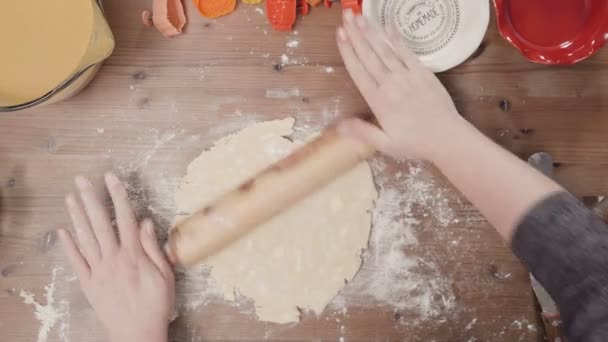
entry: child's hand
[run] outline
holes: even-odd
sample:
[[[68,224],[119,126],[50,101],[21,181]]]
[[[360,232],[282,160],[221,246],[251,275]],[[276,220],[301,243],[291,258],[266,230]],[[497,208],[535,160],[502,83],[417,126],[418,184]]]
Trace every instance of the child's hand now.
[[[339,129],[342,134],[360,139],[369,143],[382,152],[398,158],[432,159],[434,149],[438,148],[442,135],[464,122],[459,116],[451,98],[434,74],[421,64],[416,55],[403,44],[398,33],[392,33],[388,37],[381,28],[362,17],[354,18],[351,11],[344,12],[344,23],[337,33],[338,46],[346,67],[356,85],[374,113],[382,129],[359,120],[348,120],[340,125]]]
[[[107,188],[113,201],[119,234],[117,238],[108,214],[90,182],[82,177],[76,177],[76,183],[80,196],[68,195],[66,199],[67,206],[79,244],[80,250],[70,234],[63,229],[58,232],[65,250],[79,278],[82,290],[104,326],[112,342],[151,341],[166,341],[169,320],[174,308],[175,292],[175,284],[173,272],[159,246],[157,240],[152,221],[146,220],[139,227],[129,203],[127,192],[117,177],[108,173],[105,178]]]

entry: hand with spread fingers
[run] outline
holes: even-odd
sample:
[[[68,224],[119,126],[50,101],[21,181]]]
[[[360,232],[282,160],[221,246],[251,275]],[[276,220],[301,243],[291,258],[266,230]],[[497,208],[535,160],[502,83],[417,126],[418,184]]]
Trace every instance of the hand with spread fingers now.
[[[130,205],[126,190],[118,178],[112,174],[106,174],[105,183],[114,205],[117,225],[119,233],[117,238],[107,211],[91,183],[83,177],[77,177],[75,181],[79,195],[67,195],[66,202],[78,242],[78,247],[71,234],[64,230],[59,230],[59,237],[72,265],[77,273],[83,292],[109,334],[110,340],[114,342],[131,341],[166,341],[169,321],[173,312],[175,297],[175,284],[173,272],[158,244],[153,224],[149,219],[139,224]]]
[[[368,21],[362,16],[354,17],[351,11],[346,11],[343,16],[344,22],[337,32],[338,47],[348,72],[375,115],[381,128],[357,119],[347,120],[339,126],[340,133],[368,142],[382,152],[397,158],[424,159],[432,159],[434,150],[441,135],[463,122],[446,90],[432,72],[422,65],[417,56],[404,45],[398,33],[394,32],[387,34],[378,25]]]

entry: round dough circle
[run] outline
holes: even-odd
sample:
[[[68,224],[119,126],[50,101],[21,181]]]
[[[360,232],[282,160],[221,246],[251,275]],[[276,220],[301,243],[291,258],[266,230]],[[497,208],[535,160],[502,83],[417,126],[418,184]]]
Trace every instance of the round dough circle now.
[[[282,323],[293,322],[299,319],[299,308],[308,309],[318,314],[357,272],[361,264],[361,252],[367,246],[371,225],[371,210],[377,195],[370,168],[365,162],[314,194],[254,230],[248,235],[207,259],[204,263],[211,266],[211,275],[220,286],[226,299],[231,300],[236,292],[254,300],[257,314],[260,320]],[[187,174],[181,181],[175,195],[178,220],[203,207],[225,192],[237,186],[248,178],[301,145],[284,138],[292,133],[293,117],[288,119],[258,123],[217,141],[211,149],[205,151],[188,166]]]

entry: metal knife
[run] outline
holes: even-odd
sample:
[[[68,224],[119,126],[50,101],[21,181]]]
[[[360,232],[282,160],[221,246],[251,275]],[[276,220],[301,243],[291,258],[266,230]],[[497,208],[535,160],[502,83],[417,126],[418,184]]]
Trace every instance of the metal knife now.
[[[545,329],[546,337],[547,341],[552,342],[565,342],[565,338],[561,331],[562,323],[559,311],[554,301],[544,288],[534,277],[530,272],[531,285],[542,310],[541,315]],[[545,152],[538,152],[529,157],[528,162],[531,166],[538,170],[547,176],[553,179],[554,169],[552,156]]]

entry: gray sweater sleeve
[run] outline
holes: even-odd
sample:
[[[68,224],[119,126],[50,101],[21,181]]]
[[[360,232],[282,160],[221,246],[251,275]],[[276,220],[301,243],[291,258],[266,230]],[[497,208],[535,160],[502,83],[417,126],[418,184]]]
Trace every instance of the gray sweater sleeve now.
[[[514,235],[512,243],[513,251],[527,266],[530,271],[554,299],[560,310],[566,335],[568,342],[587,341],[608,341],[608,225],[569,193],[556,193],[539,203],[523,218]]]

